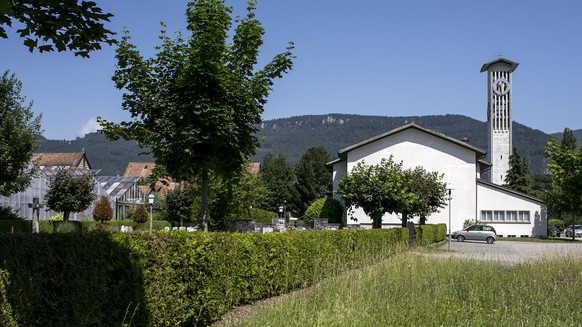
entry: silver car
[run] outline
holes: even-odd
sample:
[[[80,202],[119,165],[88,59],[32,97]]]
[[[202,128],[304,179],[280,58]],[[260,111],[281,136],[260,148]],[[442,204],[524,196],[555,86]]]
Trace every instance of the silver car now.
[[[462,242],[466,240],[470,240],[485,241],[489,244],[492,244],[496,241],[497,237],[495,229],[491,226],[487,225],[472,225],[462,230],[456,231],[452,234],[452,237],[457,239],[457,241]]]
[[[565,233],[566,237],[571,237],[573,236],[578,237],[582,237],[582,226],[580,225],[569,225],[566,230]]]

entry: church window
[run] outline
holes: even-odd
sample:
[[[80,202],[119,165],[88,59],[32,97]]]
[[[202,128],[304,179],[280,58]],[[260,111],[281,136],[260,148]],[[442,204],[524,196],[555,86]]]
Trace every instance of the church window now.
[[[482,211],[481,212],[481,220],[484,221],[492,221],[493,217],[493,212],[489,210],[490,211],[484,211],[486,210]]]
[[[506,214],[506,221],[516,222],[517,220],[517,216],[518,212],[516,211],[507,211]]]
[[[518,221],[521,222],[530,222],[530,212],[528,211],[519,211],[518,216]]]
[[[494,211],[493,217],[493,221],[497,221],[501,222],[505,221],[505,211]]]

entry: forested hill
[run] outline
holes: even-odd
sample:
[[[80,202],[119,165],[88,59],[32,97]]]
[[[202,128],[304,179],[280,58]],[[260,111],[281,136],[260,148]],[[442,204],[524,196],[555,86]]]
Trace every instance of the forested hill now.
[[[425,128],[437,131],[455,139],[467,138],[472,145],[487,151],[487,123],[460,115],[418,116],[398,117],[368,116],[344,114],[329,114],[327,115],[318,115],[302,116],[266,121],[262,124],[258,135],[262,138],[262,144],[257,154],[256,161],[261,161],[264,155],[268,152],[285,154],[288,160],[293,163],[297,161],[305,150],[311,146],[322,145],[336,158],[338,150],[399,127],[405,124],[413,122]],[[531,163],[530,167],[533,173],[541,173],[544,169],[544,150],[548,135],[541,131],[532,129],[521,124],[514,122],[514,144],[520,151],[529,155]]]
[[[461,115],[420,116],[398,117],[370,116],[343,114],[329,114],[327,115],[310,115],[264,121],[259,127],[258,136],[261,140],[261,146],[254,161],[261,161],[266,153],[284,154],[289,162],[296,163],[307,148],[319,145],[323,146],[336,158],[338,150],[412,122],[429,129],[434,130],[456,139],[467,138],[472,145],[487,150],[487,136],[486,123]],[[101,169],[100,175],[122,175],[129,161],[153,161],[152,156],[140,156],[141,149],[133,141],[109,141],[100,133],[91,133],[82,138],[71,140],[41,140],[41,147],[37,152],[77,152],[84,148],[91,165],[96,169]],[[548,135],[541,131],[532,129],[514,121],[514,145],[522,152],[530,156],[532,174],[544,172],[544,149]],[[582,140],[582,130],[578,130],[573,132],[578,140]],[[560,139],[562,134],[555,134]]]

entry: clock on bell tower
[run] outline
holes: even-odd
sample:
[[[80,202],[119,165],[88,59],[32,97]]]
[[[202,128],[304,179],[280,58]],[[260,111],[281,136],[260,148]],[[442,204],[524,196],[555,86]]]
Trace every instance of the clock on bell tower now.
[[[505,177],[509,168],[509,157],[512,153],[512,74],[519,64],[503,58],[499,58],[495,60],[482,65],[481,72],[487,72],[488,103],[487,108],[488,141],[487,159],[492,165],[489,175],[489,182],[500,185],[504,184]]]

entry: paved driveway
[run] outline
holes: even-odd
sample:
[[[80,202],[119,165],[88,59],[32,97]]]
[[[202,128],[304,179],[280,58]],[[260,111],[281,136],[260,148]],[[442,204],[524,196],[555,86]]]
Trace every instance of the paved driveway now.
[[[545,258],[566,257],[575,257],[579,260],[582,260],[582,243],[554,243],[534,242],[498,241],[493,244],[488,244],[484,242],[474,242],[470,241],[460,242],[453,240],[451,243],[451,251],[443,254],[447,256],[494,261],[504,265],[513,265],[538,260]],[[448,243],[445,243],[440,249],[448,250]]]

